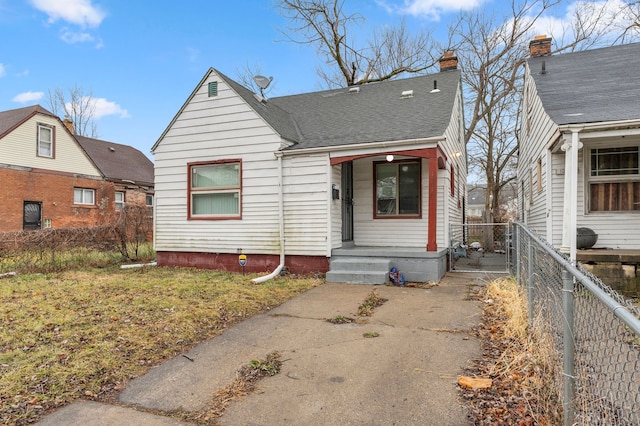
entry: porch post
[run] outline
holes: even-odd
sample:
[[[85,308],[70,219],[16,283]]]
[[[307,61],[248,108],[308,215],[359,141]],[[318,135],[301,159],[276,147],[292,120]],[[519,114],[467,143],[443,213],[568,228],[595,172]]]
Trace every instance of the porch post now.
[[[429,159],[429,170],[428,193],[428,241],[426,249],[427,252],[433,252],[437,251],[437,241],[436,237],[437,219],[437,186],[438,164],[438,160],[437,155],[432,155]]]
[[[569,254],[570,260],[575,262],[576,257],[577,215],[577,192],[578,170],[578,150],[583,147],[579,137],[579,129],[571,129],[571,138],[566,137],[565,142],[561,147],[565,154],[564,198],[563,223],[562,221],[563,231],[562,245],[559,251]]]

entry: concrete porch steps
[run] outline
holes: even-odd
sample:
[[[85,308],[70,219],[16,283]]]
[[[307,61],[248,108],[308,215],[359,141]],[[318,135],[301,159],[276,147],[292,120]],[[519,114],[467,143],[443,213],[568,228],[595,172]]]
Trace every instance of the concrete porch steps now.
[[[388,273],[392,263],[389,259],[372,257],[350,257],[333,256],[330,261],[330,269],[326,274],[326,281],[336,283],[371,284],[385,284],[388,279]]]

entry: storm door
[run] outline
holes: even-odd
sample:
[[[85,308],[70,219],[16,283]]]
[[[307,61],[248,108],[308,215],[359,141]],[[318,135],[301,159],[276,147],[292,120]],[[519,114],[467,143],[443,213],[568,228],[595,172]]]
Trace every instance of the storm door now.
[[[41,229],[41,218],[42,216],[41,211],[42,203],[40,202],[26,201],[24,202],[23,217],[23,230]]]
[[[342,192],[342,242],[352,242],[354,237],[353,232],[353,162],[344,162],[342,166],[341,188]]]

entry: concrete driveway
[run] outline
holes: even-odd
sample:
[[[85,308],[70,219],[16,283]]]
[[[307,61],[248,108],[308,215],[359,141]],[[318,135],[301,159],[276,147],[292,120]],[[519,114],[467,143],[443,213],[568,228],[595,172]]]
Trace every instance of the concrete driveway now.
[[[167,413],[177,410],[195,412],[205,410],[212,394],[232,382],[239,368],[276,350],[284,361],[280,374],[259,381],[257,391],[231,404],[217,423],[224,425],[464,425],[469,424],[466,410],[458,401],[457,377],[462,374],[468,361],[480,355],[479,343],[469,330],[480,322],[480,305],[468,297],[473,287],[484,285],[488,278],[479,274],[448,274],[439,285],[428,289],[346,284],[323,284],[289,301],[266,314],[255,316],[227,330],[223,334],[197,346],[183,356],[177,356],[129,383],[118,397],[118,405],[83,402],[74,403],[44,418],[41,425],[158,425],[185,424],[170,418]],[[334,325],[326,320],[341,315],[355,318],[358,307],[374,289],[388,301],[374,311],[374,315],[356,323]],[[365,333],[378,333],[378,337],[365,337]]]

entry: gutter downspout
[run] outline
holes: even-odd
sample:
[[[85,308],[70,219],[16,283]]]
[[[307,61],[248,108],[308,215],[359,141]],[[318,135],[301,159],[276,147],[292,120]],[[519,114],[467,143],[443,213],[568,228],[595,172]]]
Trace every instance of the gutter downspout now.
[[[283,153],[279,151],[275,153],[278,163],[278,200],[279,222],[280,248],[280,262],[278,266],[274,271],[267,275],[250,280],[255,284],[258,284],[269,280],[279,275],[285,265],[285,248],[284,225],[284,212],[283,189],[283,174],[282,161]]]

